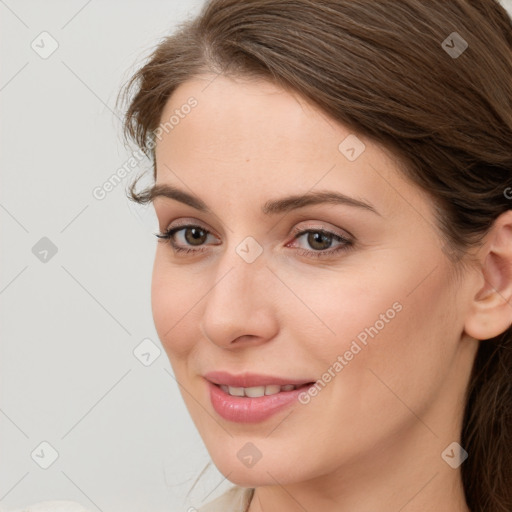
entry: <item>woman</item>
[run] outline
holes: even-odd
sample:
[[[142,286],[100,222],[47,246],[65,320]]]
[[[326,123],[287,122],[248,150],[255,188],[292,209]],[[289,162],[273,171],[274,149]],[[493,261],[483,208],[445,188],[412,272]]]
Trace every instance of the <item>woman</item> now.
[[[322,511],[391,511],[510,512],[512,481],[512,306],[512,24],[504,9],[495,0],[329,0],[211,0],[197,18],[163,41],[129,83],[126,131],[154,161],[154,187],[129,193],[136,202],[153,203],[160,225],[151,286],[154,322],[190,414],[218,470],[236,486],[219,498],[199,508],[200,512]]]
[[[141,203],[153,202],[160,230],[153,271],[152,303],[155,325],[192,418],[218,470],[236,486],[200,511],[428,511],[512,511],[512,333],[512,186],[512,21],[495,0],[382,1],[368,0],[212,0],[199,16],[160,44],[126,89],[133,93],[126,117],[126,131],[154,161],[154,187],[138,192],[133,182],[130,197]]]

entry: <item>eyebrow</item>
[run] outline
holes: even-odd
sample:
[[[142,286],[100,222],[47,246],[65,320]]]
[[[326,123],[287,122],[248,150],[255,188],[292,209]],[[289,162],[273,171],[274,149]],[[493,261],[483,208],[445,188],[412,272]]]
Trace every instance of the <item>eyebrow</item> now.
[[[380,216],[381,215],[371,204],[334,191],[315,191],[304,194],[293,195],[282,198],[269,200],[262,206],[262,212],[266,215],[271,215],[288,212],[297,209],[312,205],[323,204],[338,204],[350,206],[370,211]],[[195,196],[168,184],[155,184],[144,194],[146,202],[151,202],[158,197],[163,197],[176,200],[193,208],[205,213],[213,213],[206,204],[199,198]]]

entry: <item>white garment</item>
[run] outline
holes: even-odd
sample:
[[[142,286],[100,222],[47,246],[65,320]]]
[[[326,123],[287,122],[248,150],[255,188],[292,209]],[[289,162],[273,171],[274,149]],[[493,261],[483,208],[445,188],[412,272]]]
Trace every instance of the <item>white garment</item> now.
[[[216,499],[199,508],[198,512],[247,512],[251,500],[254,492],[254,488],[246,488],[238,486],[234,486]]]
[[[254,489],[234,486],[219,497],[199,508],[198,512],[246,512],[251,501]],[[57,500],[55,501],[46,501],[33,504],[20,509],[6,511],[0,508],[0,512],[92,512],[84,507],[80,503],[69,501]]]
[[[200,508],[197,512],[247,512],[254,490],[255,489],[244,487],[240,487],[236,485],[214,500],[207,503]],[[0,508],[0,512],[91,512],[91,510],[86,508],[74,501],[66,501],[58,500],[56,501],[41,501],[32,505],[14,510],[6,511]]]
[[[24,507],[20,509],[4,511],[4,509],[0,509],[0,512],[92,512],[85,508],[80,504],[76,502],[60,500],[53,500],[49,501],[40,502]]]

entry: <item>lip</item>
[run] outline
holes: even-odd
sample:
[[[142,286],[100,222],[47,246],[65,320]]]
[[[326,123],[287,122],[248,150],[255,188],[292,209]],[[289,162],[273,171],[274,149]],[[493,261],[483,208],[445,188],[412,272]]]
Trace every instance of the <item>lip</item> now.
[[[261,397],[244,397],[232,396],[221,389],[219,385],[207,380],[210,398],[213,408],[222,418],[229,421],[241,423],[256,423],[261,422],[289,406],[297,402],[300,394],[306,391],[309,387],[305,386],[289,391],[284,391],[271,395],[265,395]]]
[[[275,376],[251,373],[247,372],[239,375],[233,375],[225,371],[213,371],[202,375],[205,379],[214,384],[221,385],[225,385],[235,387],[251,387],[267,385],[282,385],[292,384],[297,386],[301,386],[308,383],[314,382],[316,379],[299,379],[286,378]]]

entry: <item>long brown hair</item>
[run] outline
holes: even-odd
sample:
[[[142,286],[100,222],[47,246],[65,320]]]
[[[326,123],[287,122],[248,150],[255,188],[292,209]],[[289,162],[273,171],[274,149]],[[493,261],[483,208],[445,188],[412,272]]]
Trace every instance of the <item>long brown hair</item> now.
[[[512,207],[506,185],[512,185],[512,21],[503,7],[495,0],[214,0],[207,2],[199,16],[187,22],[157,46],[145,65],[131,78],[124,91],[129,102],[125,120],[125,133],[154,160],[155,133],[165,104],[178,85],[204,72],[266,79],[298,93],[314,103],[335,120],[391,150],[397,156],[405,175],[430,194],[437,207],[437,223],[453,262],[460,261],[465,250],[479,242],[500,214]],[[512,328],[495,338],[480,342],[468,391],[460,443],[470,455],[461,468],[467,503],[473,512],[512,512]],[[130,198],[141,203],[152,201],[147,191],[135,193],[135,181],[130,188]]]

